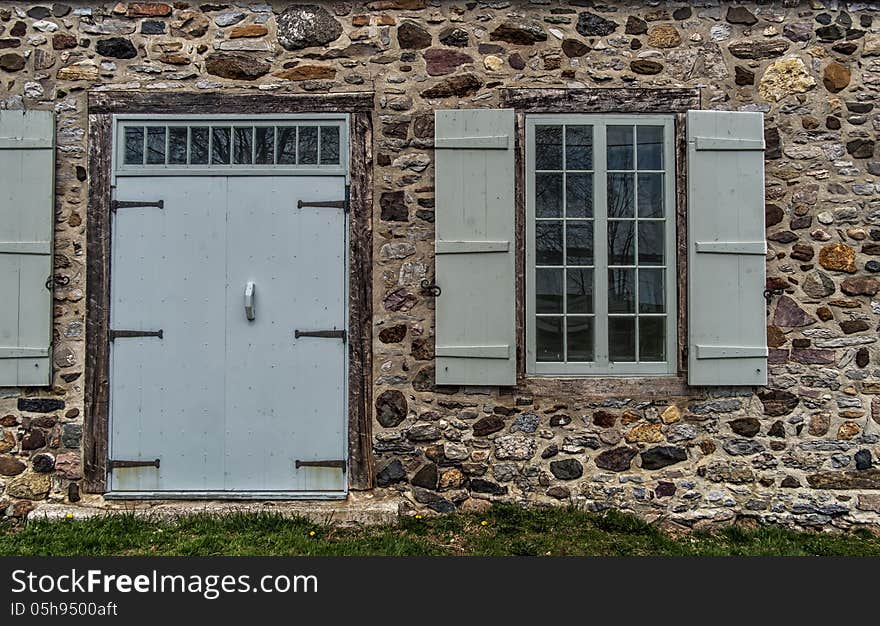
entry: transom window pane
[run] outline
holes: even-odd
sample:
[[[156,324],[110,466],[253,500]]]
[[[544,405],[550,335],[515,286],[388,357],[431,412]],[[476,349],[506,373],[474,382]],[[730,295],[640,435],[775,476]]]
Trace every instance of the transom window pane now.
[[[257,122],[242,124],[220,121],[200,124],[175,123],[161,124],[140,124],[133,122],[122,122],[120,160],[125,169],[153,166],[184,168],[196,166],[213,168],[217,167],[272,166],[338,169],[343,163],[343,126],[338,123],[261,123]],[[555,194],[561,217],[563,188],[563,178],[559,173]]]
[[[529,267],[529,367],[542,374],[612,373],[631,374],[662,374],[672,372],[670,340],[674,340],[674,265],[670,258],[675,233],[669,205],[672,120],[662,117],[574,115],[570,116],[538,116],[528,120],[528,193],[529,237],[527,244]]]

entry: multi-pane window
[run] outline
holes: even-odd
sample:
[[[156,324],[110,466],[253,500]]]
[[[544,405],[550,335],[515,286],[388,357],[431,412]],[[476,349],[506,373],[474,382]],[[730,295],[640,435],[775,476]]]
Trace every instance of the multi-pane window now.
[[[119,170],[162,169],[277,169],[286,168],[309,169],[338,168],[345,163],[339,147],[343,144],[344,122],[340,120],[282,120],[254,123],[232,119],[222,120],[152,122],[148,120],[122,121],[119,127],[120,139]]]
[[[669,374],[675,372],[675,238],[672,133],[672,118],[575,115],[528,117],[527,128],[527,326],[529,371],[536,374],[560,375],[595,374]]]

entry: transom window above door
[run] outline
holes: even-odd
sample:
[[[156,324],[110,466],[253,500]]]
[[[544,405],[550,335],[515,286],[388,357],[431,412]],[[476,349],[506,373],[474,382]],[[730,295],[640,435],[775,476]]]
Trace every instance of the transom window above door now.
[[[167,172],[176,170],[191,173],[195,170],[209,170],[205,173],[252,174],[264,170],[275,175],[282,173],[324,172],[334,175],[345,168],[346,154],[339,148],[346,143],[346,119],[342,117],[261,119],[257,121],[243,118],[165,119],[161,115],[149,118],[120,119],[117,123],[116,174],[140,175],[161,170]]]
[[[676,373],[676,297],[673,120],[672,116],[538,115],[527,117],[527,175],[526,179],[527,211],[527,352],[529,373],[541,375],[668,375]]]

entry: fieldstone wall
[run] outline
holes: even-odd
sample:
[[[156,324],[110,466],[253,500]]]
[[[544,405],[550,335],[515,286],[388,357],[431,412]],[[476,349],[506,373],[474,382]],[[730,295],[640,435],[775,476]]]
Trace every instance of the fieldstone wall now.
[[[673,2],[375,0],[362,3],[0,3],[0,108],[55,108],[58,138],[56,267],[69,283],[55,290],[55,386],[37,393],[6,390],[0,401],[0,512],[22,516],[38,501],[101,500],[80,494],[85,305],[86,91],[95,89],[308,92],[375,90],[374,448],[382,493],[401,493],[412,510],[477,510],[496,500],[546,504],[570,503],[596,510],[615,507],[696,526],[731,521],[743,516],[801,526],[840,526],[880,522],[880,369],[877,344],[880,280],[880,160],[875,160],[875,136],[880,123],[874,104],[880,84],[880,21],[873,5],[833,1],[730,3],[708,0]],[[642,385],[525,381],[515,389],[433,387],[433,302],[418,290],[420,279],[432,276],[434,202],[432,155],[433,108],[497,106],[500,86],[607,87],[702,87],[703,107],[765,112],[767,145],[768,330],[772,368],[768,389],[695,389]]]

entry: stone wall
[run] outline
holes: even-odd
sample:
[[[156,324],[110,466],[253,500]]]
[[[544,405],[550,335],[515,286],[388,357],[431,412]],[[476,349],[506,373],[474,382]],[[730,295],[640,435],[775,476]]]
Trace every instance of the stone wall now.
[[[227,3],[0,3],[0,108],[55,108],[58,128],[56,267],[70,283],[55,290],[55,386],[38,392],[7,390],[0,401],[0,511],[21,516],[38,501],[101,500],[80,494],[85,315],[86,93],[89,89],[308,92],[375,90],[374,448],[381,491],[401,494],[414,510],[478,510],[492,500],[574,504],[596,510],[615,507],[698,526],[747,516],[806,527],[880,522],[880,366],[876,347],[880,261],[880,160],[873,160],[880,115],[873,110],[880,82],[880,18],[864,3],[782,1],[735,5],[709,0],[663,4],[655,2],[378,0],[310,5]],[[760,390],[704,389],[650,394],[637,382],[606,389],[595,384],[526,381],[517,389],[435,389],[432,383],[433,309],[417,285],[432,273],[434,200],[432,173],[433,108],[497,106],[500,86],[611,87],[702,87],[703,107],[765,112],[767,146],[768,330],[772,362],[769,388]]]

